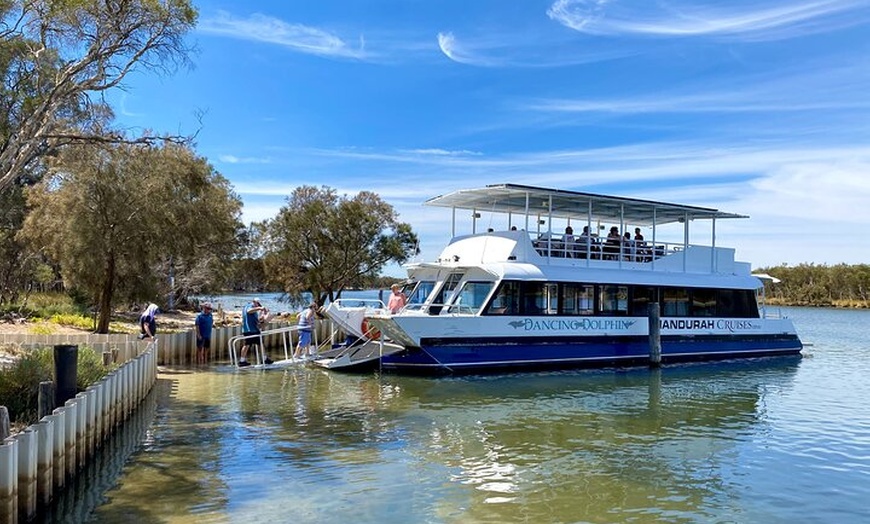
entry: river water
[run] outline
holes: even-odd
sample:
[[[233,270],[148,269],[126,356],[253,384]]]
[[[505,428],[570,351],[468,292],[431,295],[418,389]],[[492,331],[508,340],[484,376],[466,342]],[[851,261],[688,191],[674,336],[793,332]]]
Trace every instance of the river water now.
[[[849,523],[870,521],[870,312],[784,307],[808,344],[804,357],[671,366],[655,372],[646,369],[551,372],[453,378],[422,378],[386,375],[347,375],[311,368],[242,373],[220,366],[195,371],[181,370],[163,374],[138,427],[106,463],[117,464],[65,499],[50,519],[98,522],[376,522],[380,523],[627,522]]]

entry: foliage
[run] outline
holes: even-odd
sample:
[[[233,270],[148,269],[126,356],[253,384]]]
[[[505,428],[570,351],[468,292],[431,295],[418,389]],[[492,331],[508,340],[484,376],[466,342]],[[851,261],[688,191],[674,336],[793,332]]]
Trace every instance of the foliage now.
[[[80,305],[76,304],[70,296],[62,293],[33,293],[18,301],[9,303],[6,308],[0,308],[0,314],[5,310],[22,312],[22,316],[46,318],[59,314],[66,315],[73,315],[80,314],[84,312]]]
[[[266,271],[263,258],[263,250],[265,234],[265,223],[251,223],[247,229],[243,230],[240,236],[240,255],[231,261],[224,280],[220,288],[224,290],[251,291],[259,291],[265,289],[267,285]]]
[[[69,326],[84,330],[93,330],[94,322],[93,318],[81,315],[69,314],[54,314],[48,320],[50,322],[55,324]]]
[[[853,265],[840,264],[832,266],[809,264],[802,264],[791,267],[783,265],[769,268],[760,268],[759,272],[767,273],[781,280],[781,282],[767,287],[765,296],[769,302],[789,305],[870,307],[870,265],[865,264]]]
[[[25,289],[27,283],[31,278],[36,268],[37,257],[32,253],[27,252],[23,242],[16,238],[17,233],[24,221],[25,213],[24,184],[15,184],[6,191],[0,191],[0,307],[19,300],[20,291]]]
[[[20,423],[31,424],[37,421],[38,398],[39,382],[54,380],[53,349],[45,347],[22,352],[19,358],[7,369],[0,373],[0,398],[8,409],[12,420]],[[77,361],[77,388],[80,392],[99,380],[111,370],[102,366],[102,356],[89,347],[79,347]]]
[[[121,133],[107,133],[103,128],[113,114],[102,97],[107,90],[120,86],[128,73],[135,70],[155,70],[164,72],[186,62],[190,49],[184,44],[184,37],[195,25],[197,13],[189,0],[122,0],[110,2],[99,0],[7,0],[0,2],[0,72],[3,76],[0,97],[0,192],[12,185],[44,156],[68,144],[125,141]],[[154,142],[154,137],[143,136],[135,141]]]
[[[210,281],[212,272],[219,272],[236,251],[241,201],[231,190],[228,181],[187,147],[171,144],[158,147],[124,144],[106,144],[101,147],[91,146],[67,147],[57,159],[53,172],[28,192],[28,202],[32,208],[25,221],[21,236],[33,250],[44,253],[59,265],[66,285],[83,291],[98,307],[97,333],[107,333],[113,303],[119,300],[158,302],[157,297],[168,294],[168,276],[172,271],[183,291],[199,292],[202,282]]]
[[[296,188],[276,217],[264,225],[265,234],[263,242],[267,275],[294,301],[301,302],[303,292],[311,292],[319,303],[338,298],[342,290],[366,278],[376,276],[388,262],[404,262],[415,248],[418,239],[408,224],[399,222],[393,208],[374,193],[364,191],[351,198],[337,195],[335,190],[327,187],[303,186]]]
[[[37,335],[51,335],[55,333],[55,327],[49,324],[37,324],[29,327],[30,334]]]

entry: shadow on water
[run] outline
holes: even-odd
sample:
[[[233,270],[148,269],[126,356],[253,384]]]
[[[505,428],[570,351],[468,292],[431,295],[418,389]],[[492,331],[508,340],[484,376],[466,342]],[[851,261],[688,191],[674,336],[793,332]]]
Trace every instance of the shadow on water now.
[[[108,505],[110,510],[100,517],[106,522],[166,522],[165,510],[154,496],[153,486],[143,485],[138,496],[116,504],[111,498],[112,489],[117,489],[119,480],[128,473],[129,462],[135,455],[149,452],[154,440],[154,428],[166,423],[165,408],[175,393],[177,381],[171,378],[160,378],[138,408],[117,431],[106,440],[86,467],[73,480],[68,481],[66,489],[56,497],[51,506],[43,509],[33,522],[48,523],[77,523],[93,521],[95,508]],[[197,464],[179,464],[173,460],[171,465],[156,463],[152,465],[160,482],[172,486],[172,490],[180,494],[197,492],[200,488],[199,479],[187,473],[198,468]],[[208,412],[209,405],[192,406],[191,411]]]
[[[83,523],[95,508],[106,502],[105,493],[115,484],[122,473],[128,460],[146,441],[149,429],[155,418],[160,397],[168,395],[169,381],[159,380],[137,409],[129,417],[103,444],[96,452],[85,468],[73,479],[68,482],[63,492],[57,494],[50,507],[42,509],[35,522],[54,523]]]

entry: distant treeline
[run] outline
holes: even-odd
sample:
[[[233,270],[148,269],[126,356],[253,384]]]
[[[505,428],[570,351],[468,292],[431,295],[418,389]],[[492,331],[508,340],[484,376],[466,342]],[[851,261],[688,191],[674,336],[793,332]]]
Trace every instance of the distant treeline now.
[[[781,266],[759,269],[755,272],[769,274],[781,280],[779,284],[767,285],[766,294],[768,303],[787,305],[848,307],[870,308],[870,264],[851,265],[841,264],[832,266],[809,264],[801,264],[793,267]]]

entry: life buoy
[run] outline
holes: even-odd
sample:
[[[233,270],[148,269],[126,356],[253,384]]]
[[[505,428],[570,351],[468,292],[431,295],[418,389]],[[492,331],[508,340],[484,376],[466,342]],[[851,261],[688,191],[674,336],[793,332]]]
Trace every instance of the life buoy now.
[[[376,340],[380,338],[381,334],[379,330],[374,326],[370,325],[367,318],[363,318],[361,325],[361,331],[365,337],[371,340]]]

